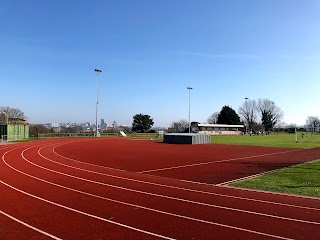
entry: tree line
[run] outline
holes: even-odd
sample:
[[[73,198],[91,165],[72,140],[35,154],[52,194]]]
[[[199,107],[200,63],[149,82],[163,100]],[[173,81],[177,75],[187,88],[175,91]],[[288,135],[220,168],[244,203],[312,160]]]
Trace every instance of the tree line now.
[[[283,113],[281,109],[275,103],[275,102],[268,99],[263,99],[253,100],[246,98],[242,105],[239,108],[237,114],[230,106],[224,106],[220,112],[216,112],[209,116],[207,120],[208,123],[227,124],[242,124],[246,126],[248,131],[269,131],[273,130],[276,125],[280,123],[283,117]]]
[[[268,99],[261,99],[255,100],[246,98],[245,100],[239,108],[237,113],[232,107],[224,105],[221,110],[213,113],[208,117],[206,123],[213,124],[244,125],[246,126],[246,130],[255,132],[260,131],[274,131],[275,127],[276,128],[284,127],[282,121],[284,114],[280,107],[277,106],[275,102]],[[305,123],[305,128],[308,128],[309,131],[320,131],[320,119],[316,116],[308,116]],[[170,126],[173,132],[187,132],[189,124],[186,120],[182,119],[181,120],[172,122]]]
[[[0,124],[18,124],[25,123],[26,119],[24,112],[23,112],[18,108],[4,107],[0,106]]]
[[[268,99],[260,99],[256,100],[246,99],[238,109],[238,113],[229,106],[223,106],[220,112],[215,112],[207,118],[207,123],[212,124],[219,124],[238,125],[242,124],[246,126],[248,131],[260,131],[258,130],[269,131],[274,130],[275,127],[280,127],[283,116],[282,110],[272,101]],[[25,123],[26,116],[19,108],[0,107],[0,124],[16,124]],[[145,133],[150,132],[154,122],[150,115],[140,113],[134,115],[131,129],[126,127],[127,132]],[[320,131],[320,119],[316,116],[308,116],[306,120],[305,126],[310,131]],[[186,120],[181,119],[181,120],[172,122],[170,126],[171,131],[176,132],[187,132],[189,124]],[[30,136],[39,133],[43,133],[52,132],[53,130],[46,129],[40,125],[34,125],[30,126]],[[61,130],[68,132],[81,132],[80,128],[73,129],[69,128]]]

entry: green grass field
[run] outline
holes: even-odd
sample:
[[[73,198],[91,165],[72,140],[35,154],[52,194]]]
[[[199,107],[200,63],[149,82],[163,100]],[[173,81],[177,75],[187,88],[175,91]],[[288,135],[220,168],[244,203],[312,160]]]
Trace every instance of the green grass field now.
[[[258,136],[212,136],[211,142],[215,144],[229,144],[236,145],[257,146],[277,147],[292,148],[313,148],[320,147],[320,135],[319,133],[311,135],[306,136],[306,133],[302,139],[302,133],[298,133],[297,135],[298,143],[295,142],[295,134],[274,134]]]
[[[263,176],[248,180],[231,184],[231,186],[238,187],[261,190],[291,194],[309,196],[316,197],[320,198],[320,161],[318,161],[280,170]]]
[[[320,197],[320,161],[309,163],[281,170],[255,178],[248,180],[231,184],[231,186],[245,188],[268,191],[290,194],[310,196],[315,197]],[[262,136],[213,136],[210,141],[214,144],[231,144],[235,145],[258,146],[274,147],[295,148],[316,148],[320,147],[320,133],[309,134],[307,137],[305,133],[302,139],[302,133],[297,133],[298,143],[295,142],[295,134],[277,134]]]

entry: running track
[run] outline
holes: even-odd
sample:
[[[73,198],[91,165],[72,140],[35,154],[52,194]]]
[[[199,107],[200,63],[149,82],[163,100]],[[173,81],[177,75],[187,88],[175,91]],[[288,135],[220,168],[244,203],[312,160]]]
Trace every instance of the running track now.
[[[254,148],[220,145],[170,145],[146,141],[133,141],[121,139],[62,139],[11,145],[0,145],[0,239],[319,239],[320,225],[320,199],[284,195],[238,189],[227,187],[224,183],[268,171],[320,158],[320,149],[305,150],[270,148]]]

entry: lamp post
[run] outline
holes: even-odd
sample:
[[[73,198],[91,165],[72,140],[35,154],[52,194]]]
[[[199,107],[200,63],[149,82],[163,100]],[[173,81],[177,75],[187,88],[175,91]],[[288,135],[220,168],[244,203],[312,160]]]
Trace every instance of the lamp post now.
[[[96,75],[97,73],[96,86],[96,137],[98,137],[98,132],[99,134],[98,127],[98,106],[99,102],[98,93],[98,87],[99,77],[99,73],[103,72],[101,71],[103,70],[95,69]]]
[[[246,134],[247,134],[249,126],[249,120],[248,120],[246,128]],[[250,98],[246,97],[245,97],[246,107],[247,109],[247,100]]]
[[[187,88],[189,91],[189,134],[191,132],[191,128],[190,115],[190,93],[193,88],[191,87],[187,87]]]

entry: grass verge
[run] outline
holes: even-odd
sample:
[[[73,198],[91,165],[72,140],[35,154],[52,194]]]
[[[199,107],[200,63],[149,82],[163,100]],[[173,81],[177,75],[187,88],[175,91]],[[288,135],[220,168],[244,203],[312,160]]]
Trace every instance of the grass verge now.
[[[284,169],[268,174],[255,178],[231,184],[231,186],[252,189],[283,193],[308,196],[320,198],[320,160],[317,161]]]

